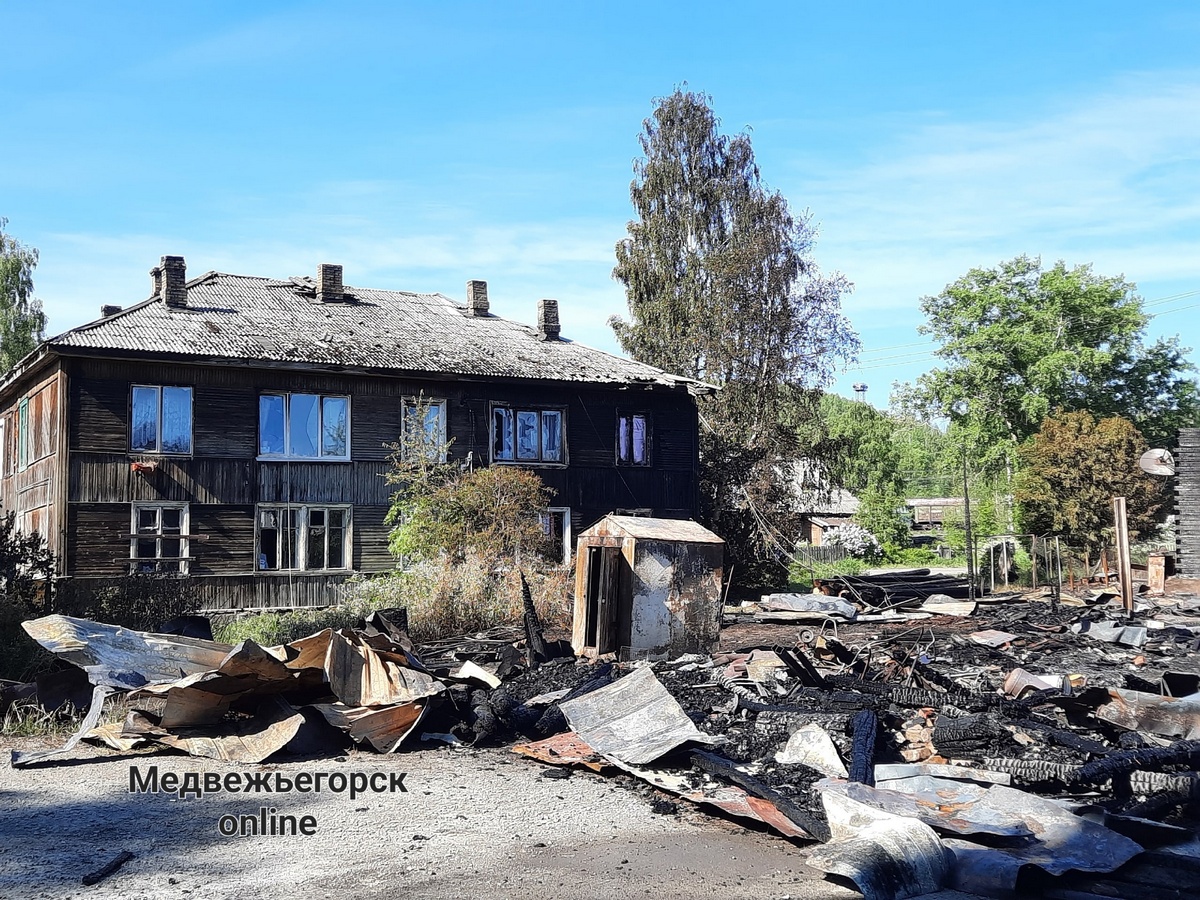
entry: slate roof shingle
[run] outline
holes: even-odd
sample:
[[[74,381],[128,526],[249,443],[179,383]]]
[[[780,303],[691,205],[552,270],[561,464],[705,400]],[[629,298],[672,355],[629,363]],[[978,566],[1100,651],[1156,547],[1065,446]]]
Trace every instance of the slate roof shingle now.
[[[46,344],[61,351],[155,353],[206,358],[224,358],[251,363],[294,363],[415,373],[438,373],[580,382],[655,385],[705,391],[711,386],[567,340],[541,341],[535,328],[492,315],[473,317],[468,309],[445,295],[345,287],[345,302],[317,301],[312,278],[300,277],[284,280],[210,272],[187,283],[187,307],[170,307],[156,297],[49,339]]]

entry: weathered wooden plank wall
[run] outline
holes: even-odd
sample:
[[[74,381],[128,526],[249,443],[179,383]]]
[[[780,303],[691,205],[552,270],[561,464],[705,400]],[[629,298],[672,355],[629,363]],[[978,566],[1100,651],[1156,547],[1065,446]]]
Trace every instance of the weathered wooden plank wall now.
[[[62,432],[62,373],[53,365],[22,391],[13,393],[0,411],[0,420],[3,424],[2,466],[0,470],[0,504],[4,511],[16,512],[18,526],[22,531],[42,533],[51,551],[61,558],[63,548],[62,481],[59,469]],[[20,408],[23,401],[27,404],[26,423],[28,433],[22,438]],[[25,446],[24,468],[20,465],[22,442]],[[60,560],[60,569],[66,564]]]
[[[676,391],[461,379],[415,379],[296,370],[74,358],[65,363],[69,375],[68,458],[64,473],[70,573],[82,577],[114,576],[127,570],[132,502],[188,502],[192,533],[208,538],[191,545],[192,569],[217,607],[306,605],[345,575],[289,575],[255,572],[254,517],[256,503],[353,503],[351,528],[353,569],[370,572],[392,568],[384,519],[394,488],[383,478],[402,423],[403,399],[419,395],[446,402],[451,458],[481,464],[491,461],[491,404],[537,409],[562,408],[566,432],[565,463],[532,465],[555,494],[552,505],[570,507],[573,534],[615,509],[642,509],[663,517],[695,517],[698,503],[696,461],[697,421],[692,399]],[[306,462],[258,459],[258,395],[274,391],[344,394],[350,397],[351,461]],[[193,386],[193,454],[188,458],[129,452],[130,397],[133,384]],[[650,417],[651,467],[616,465],[617,415],[637,412]],[[305,586],[289,603],[278,584],[299,577]],[[154,468],[131,471],[131,463],[153,461]],[[221,589],[235,592],[221,600]]]
[[[1177,533],[1177,569],[1180,574],[1192,578],[1200,578],[1200,428],[1180,429],[1176,454],[1176,473],[1174,478],[1176,498]]]

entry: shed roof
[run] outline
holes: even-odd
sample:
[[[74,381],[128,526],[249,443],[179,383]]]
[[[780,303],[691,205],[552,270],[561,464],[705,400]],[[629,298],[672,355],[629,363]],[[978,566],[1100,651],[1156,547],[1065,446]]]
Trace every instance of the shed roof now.
[[[582,537],[603,533],[607,523],[634,538],[697,543],[724,543],[723,539],[695,521],[609,514],[581,533]]]
[[[304,276],[285,280],[210,272],[188,282],[186,307],[169,306],[156,297],[49,339],[46,344],[61,351],[171,355],[275,364],[302,363],[338,368],[346,367],[395,371],[676,387],[705,391],[711,386],[567,340],[540,340],[537,329],[490,314],[475,317],[466,306],[445,295],[345,287],[345,302],[318,301],[313,280]]]

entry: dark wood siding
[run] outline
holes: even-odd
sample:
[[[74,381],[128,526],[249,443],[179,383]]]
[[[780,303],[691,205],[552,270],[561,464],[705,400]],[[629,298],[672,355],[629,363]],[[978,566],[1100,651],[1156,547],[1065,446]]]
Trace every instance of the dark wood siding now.
[[[264,574],[254,572],[254,512],[256,503],[352,503],[353,567],[359,571],[383,571],[395,565],[387,550],[387,527],[383,523],[394,488],[383,477],[401,426],[403,399],[419,395],[446,402],[450,457],[485,466],[490,460],[492,403],[532,409],[564,409],[566,464],[530,465],[555,492],[553,506],[570,507],[574,534],[614,509],[643,509],[665,517],[695,517],[697,422],[693,400],[684,391],[476,379],[416,379],[285,369],[73,358],[69,360],[69,464],[63,476],[71,511],[68,524],[71,575],[100,577],[122,573],[129,549],[130,503],[156,501],[189,503],[192,533],[208,538],[192,544],[192,571],[204,585],[210,608],[317,604],[341,576]],[[350,397],[351,461],[321,462],[257,460],[258,398],[262,392],[345,394]],[[130,391],[133,384],[193,386],[193,454],[187,457],[128,453]],[[652,446],[651,467],[617,466],[615,452],[617,413],[635,411],[649,416]],[[234,592],[222,600],[219,590]]]
[[[73,504],[68,505],[68,537],[67,544],[70,574],[74,576],[120,576],[128,573],[128,564],[118,560],[130,558],[131,507],[127,504],[103,503]]]
[[[190,532],[205,539],[191,542],[189,551],[193,558],[191,569],[194,575],[238,574],[253,575],[255,538],[254,527],[254,506],[237,506],[194,504],[190,506]]]

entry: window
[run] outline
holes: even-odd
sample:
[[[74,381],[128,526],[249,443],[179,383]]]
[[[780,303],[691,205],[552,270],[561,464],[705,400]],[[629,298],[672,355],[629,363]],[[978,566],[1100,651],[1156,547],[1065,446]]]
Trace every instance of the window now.
[[[570,508],[549,508],[539,515],[546,540],[546,553],[549,558],[566,564],[570,561],[572,548],[571,539],[571,527]]]
[[[496,406],[492,412],[492,460],[498,462],[543,462],[558,463],[565,462],[563,439],[563,410],[527,410]]]
[[[259,435],[259,453],[261,457],[302,459],[348,460],[350,447],[349,397],[295,393],[285,394],[264,394],[260,396]]]
[[[132,389],[130,438],[130,451],[143,453],[188,454],[192,453],[192,388],[175,386],[152,386],[134,385]]]
[[[29,421],[29,402],[27,397],[20,401],[18,408],[17,439],[17,460],[18,472],[26,469],[30,461],[30,450],[31,440]]]
[[[621,465],[644,466],[650,465],[649,441],[649,417],[645,414],[619,414],[617,422],[617,463]]]
[[[430,400],[423,397],[408,397],[403,401],[402,425],[404,432],[403,448],[405,452],[423,452],[429,462],[446,462],[448,448],[446,416],[446,404],[444,400]]]
[[[130,571],[134,574],[153,573],[188,574],[189,556],[188,524],[189,514],[187,504],[138,504],[133,506]]]
[[[272,506],[260,505],[257,509],[256,529],[257,543],[257,569],[261,571],[317,571],[349,568],[349,540],[350,506]]]

